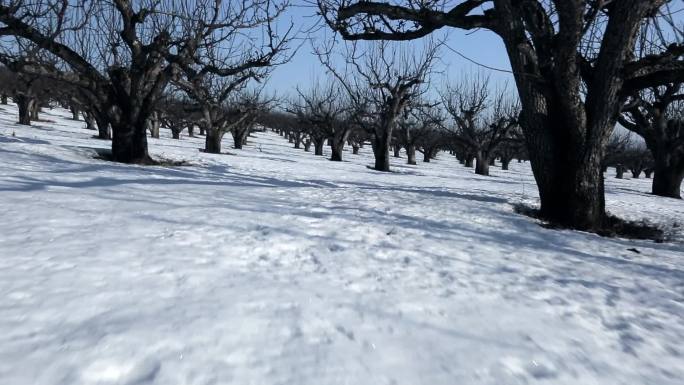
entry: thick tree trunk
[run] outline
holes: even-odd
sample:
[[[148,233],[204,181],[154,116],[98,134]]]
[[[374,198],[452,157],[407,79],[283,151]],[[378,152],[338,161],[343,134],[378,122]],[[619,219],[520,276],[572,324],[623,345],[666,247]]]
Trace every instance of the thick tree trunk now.
[[[325,143],[325,139],[317,139],[319,140],[314,140],[314,154],[317,156],[323,156],[323,148]]]
[[[478,154],[476,157],[476,162],[475,173],[479,175],[488,176],[489,176],[489,167],[491,164],[491,159],[485,154]]]
[[[231,132],[233,139],[234,145],[234,149],[242,149],[243,145],[243,142],[242,137],[239,132],[238,132],[234,130],[234,131]]]
[[[304,142],[304,150],[309,153],[311,145],[311,140],[307,138]]]
[[[114,161],[124,163],[145,164],[149,164],[153,163],[152,159],[149,157],[147,143],[147,134],[146,136],[147,126],[146,121],[143,120],[136,124],[119,124],[113,127],[112,148],[112,157]]]
[[[399,158],[400,156],[401,146],[398,145],[394,145],[393,148],[393,155],[395,158]]]
[[[510,162],[512,158],[501,157],[501,166],[502,170],[509,170],[509,168]]]
[[[336,145],[332,142],[330,146],[331,150],[331,156],[330,160],[333,161],[342,161],[342,146],[340,145]]]
[[[72,120],[78,121],[80,116],[80,110],[78,107],[78,106],[73,105],[69,107],[72,114]]]
[[[188,130],[188,136],[190,137],[194,137],[194,124],[189,124],[187,128]]]
[[[407,158],[407,164],[413,165],[417,165],[416,158],[416,150],[415,145],[410,145],[406,146]]]
[[[208,153],[221,154],[221,143],[224,132],[212,127],[213,128],[205,128],[206,137],[205,140],[205,148],[204,152]]]
[[[624,175],[625,168],[621,165],[617,165],[616,168],[616,178],[619,179],[623,179]]]
[[[651,169],[646,169],[645,171],[644,169],[644,174],[646,179],[651,179],[651,174],[652,176],[653,170]]]
[[[108,120],[104,117],[100,117],[96,115],[95,118],[97,124],[98,134],[98,139],[108,140],[112,138],[112,132],[110,124]]]
[[[352,152],[354,155],[358,155],[359,151],[359,146],[357,145],[352,145]]]
[[[467,167],[472,168],[474,165],[474,158],[472,155],[468,154],[467,154],[465,158],[465,167]]]
[[[423,162],[428,163],[430,162],[431,158],[431,152],[429,149],[425,148],[423,151]]]
[[[652,187],[652,193],[659,196],[675,198],[682,198],[681,193],[681,187],[684,176],[684,156],[678,157],[672,155],[654,154],[655,160],[655,164]]]
[[[376,133],[373,137],[373,149],[375,160],[375,164],[374,169],[378,171],[389,172],[390,170],[390,147],[391,133],[388,133],[386,129],[379,135]]]
[[[300,132],[296,132],[294,135],[294,147],[295,149],[299,149],[301,146],[302,140],[302,136]]]
[[[172,138],[175,139],[180,139],[180,135],[182,131],[182,129],[172,129]]]
[[[18,123],[22,125],[31,125],[31,112],[33,108],[34,102],[35,104],[35,99],[22,95],[16,96],[16,101],[18,106],[19,114],[19,119]]]
[[[489,161],[489,165],[491,166],[495,166],[495,159],[493,156]]]
[[[5,105],[9,104],[8,103],[8,96],[6,94],[2,94],[1,96],[0,94],[0,104]]]
[[[638,179],[640,175],[642,170],[640,169],[631,169],[632,177],[634,179]]]

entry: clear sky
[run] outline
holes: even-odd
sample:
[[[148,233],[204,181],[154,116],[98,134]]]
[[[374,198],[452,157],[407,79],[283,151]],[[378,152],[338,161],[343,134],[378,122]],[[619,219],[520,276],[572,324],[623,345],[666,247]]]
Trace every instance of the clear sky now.
[[[471,32],[450,28],[445,28],[438,33],[442,35],[447,34],[446,45],[475,61],[491,67],[510,70],[510,65],[503,45],[499,37],[488,31],[482,30]],[[301,46],[291,61],[277,68],[265,88],[276,92],[280,95],[291,95],[297,86],[305,88],[317,79],[325,79],[325,69],[312,52],[311,42],[300,40]],[[433,78],[430,86],[434,88],[447,77],[453,80],[457,80],[465,73],[472,73],[480,71],[491,76],[492,86],[508,82],[510,87],[514,87],[511,74],[488,70],[472,63],[443,46],[440,52],[440,60],[436,65],[436,70],[442,72],[443,76],[438,75]],[[304,31],[298,35],[303,39],[309,39],[315,43],[330,36],[330,30],[325,26],[315,29],[307,35],[306,31],[311,29],[318,21],[316,14],[317,9],[310,6],[303,0],[292,0],[293,5],[279,23],[279,29],[283,30],[292,22],[296,29]],[[420,41],[400,43],[416,46],[420,45]]]

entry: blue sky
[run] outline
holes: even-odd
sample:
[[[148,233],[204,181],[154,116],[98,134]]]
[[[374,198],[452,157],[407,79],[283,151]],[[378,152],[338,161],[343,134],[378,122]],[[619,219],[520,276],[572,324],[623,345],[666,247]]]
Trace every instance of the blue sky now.
[[[483,30],[471,32],[450,28],[446,28],[440,31],[440,35],[447,34],[446,44],[476,62],[489,66],[506,70],[510,70],[510,65],[503,45],[499,37],[488,31]],[[281,95],[291,95],[298,85],[305,88],[316,80],[325,78],[325,70],[312,52],[311,43],[306,40],[291,61],[275,69],[266,87],[269,90],[274,91]],[[442,48],[440,52],[441,61],[436,64],[436,70],[444,72],[442,77],[438,75],[433,78],[430,86],[434,88],[439,85],[433,83],[445,81],[444,77],[455,80],[459,79],[463,73],[472,73],[480,71],[491,76],[492,86],[508,82],[509,86],[513,86],[511,74],[488,70],[472,63],[446,48]],[[304,0],[294,0],[294,5],[280,21],[279,27],[282,31],[292,21],[296,29],[304,31],[309,30],[318,20],[315,15],[316,9],[309,6],[303,6]],[[315,42],[330,37],[330,31],[324,26],[325,30],[320,28],[309,34],[309,38]],[[416,46],[420,45],[420,41],[400,43]],[[302,39],[307,37],[306,33],[300,33]]]

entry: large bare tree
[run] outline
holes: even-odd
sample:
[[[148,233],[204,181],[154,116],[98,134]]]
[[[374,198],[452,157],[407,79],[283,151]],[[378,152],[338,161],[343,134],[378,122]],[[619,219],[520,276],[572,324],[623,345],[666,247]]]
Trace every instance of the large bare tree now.
[[[521,121],[532,166],[541,199],[541,215],[550,221],[577,229],[600,229],[606,222],[603,178],[601,172],[603,149],[615,125],[622,99],[635,90],[684,79],[683,45],[672,44],[649,56],[636,59],[634,52],[636,37],[647,21],[667,12],[668,0],[440,0],[424,1],[402,0],[389,2],[348,0],[317,0],[320,11],[329,26],[346,40],[410,40],[420,38],[444,27],[468,30],[486,29],[495,33],[503,40],[511,65],[522,107]]]

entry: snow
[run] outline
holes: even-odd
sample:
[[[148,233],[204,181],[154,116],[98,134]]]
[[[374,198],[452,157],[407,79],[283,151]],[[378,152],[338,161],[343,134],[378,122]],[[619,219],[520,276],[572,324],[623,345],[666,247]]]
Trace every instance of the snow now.
[[[625,218],[647,220],[669,226],[671,239],[665,243],[603,238],[593,234],[542,228],[535,220],[513,213],[514,203],[536,204],[537,192],[527,163],[513,163],[511,172],[493,168],[491,177],[479,177],[446,154],[428,164],[404,165],[405,159],[392,159],[395,173],[379,173],[365,167],[373,162],[369,147],[356,156],[345,151],[346,162],[336,163],[295,148],[273,132],[256,133],[244,150],[233,150],[226,137],[223,155],[201,154],[202,138],[149,139],[152,156],[191,162],[185,167],[130,166],[93,159],[95,148],[108,148],[109,142],[94,139],[83,123],[69,120],[67,110],[47,110],[33,127],[17,126],[15,106],[0,106],[0,347],[0,384],[548,384],[682,384],[684,369],[684,268],[683,201],[649,196],[649,180],[615,179],[611,171],[606,178],[608,211]]]

